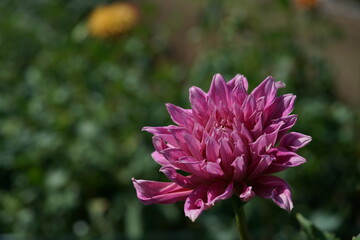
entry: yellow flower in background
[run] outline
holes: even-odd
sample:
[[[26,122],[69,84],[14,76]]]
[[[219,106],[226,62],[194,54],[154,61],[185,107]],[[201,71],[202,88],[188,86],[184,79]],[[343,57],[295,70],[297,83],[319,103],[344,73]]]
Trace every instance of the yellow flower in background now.
[[[317,6],[318,2],[318,0],[295,0],[296,5],[302,8],[313,8]]]
[[[109,4],[109,5],[100,6],[94,9],[89,18],[87,23],[89,31],[92,36],[105,38],[119,35],[128,31],[134,27],[137,22],[139,17],[138,10],[134,5],[127,3],[122,3],[118,2],[118,3]]]

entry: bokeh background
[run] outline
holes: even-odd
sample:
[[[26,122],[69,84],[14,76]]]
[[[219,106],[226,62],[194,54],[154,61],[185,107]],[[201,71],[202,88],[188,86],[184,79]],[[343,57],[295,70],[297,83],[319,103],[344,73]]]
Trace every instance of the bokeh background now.
[[[309,160],[306,164],[281,174],[292,186],[295,208],[290,215],[267,200],[256,198],[245,206],[252,239],[285,240],[292,239],[307,240],[294,215],[300,212],[322,230],[333,232],[341,239],[349,239],[360,232],[360,120],[360,1],[272,0],[245,1],[201,0],[196,1],[162,0],[117,2],[101,0],[0,0],[0,238],[8,240],[23,239],[130,239],[236,239],[237,235],[230,201],[223,201],[204,213],[194,224],[183,215],[183,204],[142,206],[137,199],[130,177],[158,180],[167,180],[158,172],[159,166],[149,157],[152,150],[151,135],[140,130],[144,126],[163,126],[171,123],[163,103],[168,102],[188,108],[188,87],[195,85],[207,90],[215,73],[222,73],[228,80],[239,72],[247,77],[252,88],[269,75],[287,84],[282,93],[292,92],[297,95],[295,111],[300,117],[294,130],[313,136],[313,142],[299,153]]]

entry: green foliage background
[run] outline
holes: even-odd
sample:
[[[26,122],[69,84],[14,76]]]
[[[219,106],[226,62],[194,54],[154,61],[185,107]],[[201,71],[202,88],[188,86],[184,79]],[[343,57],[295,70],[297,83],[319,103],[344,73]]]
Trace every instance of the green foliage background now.
[[[303,11],[296,10],[290,0],[266,1],[236,1],[203,0],[195,24],[184,37],[191,43],[186,51],[192,51],[191,46],[198,46],[195,58],[189,63],[176,56],[171,37],[176,31],[171,22],[154,22],[159,11],[155,3],[136,2],[143,17],[136,28],[120,37],[109,39],[97,39],[86,35],[85,21],[90,11],[97,6],[110,1],[59,1],[1,0],[0,8],[0,235],[14,239],[237,239],[230,202],[224,201],[206,212],[194,224],[185,218],[182,210],[183,204],[143,206],[137,201],[130,177],[158,180],[167,180],[158,171],[158,166],[151,159],[151,135],[140,132],[143,125],[158,126],[169,124],[170,120],[163,104],[169,102],[188,108],[188,86],[197,85],[207,90],[213,74],[220,72],[228,79],[239,73],[245,74],[253,88],[269,74],[288,85],[282,92],[292,92],[298,96],[295,111],[300,116],[295,130],[311,135],[313,142],[300,153],[308,159],[308,164],[286,171],[282,176],[292,185],[295,208],[290,215],[267,200],[255,199],[245,206],[253,239],[307,239],[296,222],[295,213],[299,212],[308,217],[319,227],[345,239],[355,236],[360,230],[359,135],[359,117],[333,95],[331,67],[321,58],[322,47],[333,38],[336,31],[316,9]]]

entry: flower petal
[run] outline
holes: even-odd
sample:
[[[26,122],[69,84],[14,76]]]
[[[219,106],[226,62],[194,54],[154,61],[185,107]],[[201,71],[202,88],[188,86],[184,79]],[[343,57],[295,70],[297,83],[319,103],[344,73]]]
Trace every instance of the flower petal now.
[[[246,171],[246,166],[244,158],[244,155],[243,155],[236,158],[231,165],[234,169],[233,175],[233,179],[235,182],[240,181],[245,177]]]
[[[147,205],[150,204],[169,204],[185,200],[192,191],[191,189],[184,188],[180,186],[175,183],[143,180],[137,180],[132,178],[133,183],[137,193],[137,196],[142,203]]]
[[[259,196],[265,198],[271,199],[273,200],[275,204],[289,212],[292,210],[293,206],[290,187],[289,187],[288,183],[281,179],[277,177],[273,176],[262,176],[258,178],[257,178],[253,185],[254,192]]]
[[[221,166],[229,175],[232,171],[231,165],[234,160],[234,155],[232,150],[229,144],[229,139],[227,138],[221,138],[220,141],[220,145],[219,152],[221,160]]]
[[[184,205],[184,209],[185,215],[191,219],[191,221],[195,221],[200,214],[205,210],[209,208],[209,206],[206,206],[204,201],[206,201],[206,194],[208,190],[209,186],[210,185],[202,185],[197,188],[191,192],[191,194],[187,197]]]
[[[281,139],[280,144],[280,146],[288,149],[292,151],[295,151],[303,147],[309,143],[312,139],[310,136],[300,133],[296,132],[292,132],[287,134]]]
[[[211,98],[216,105],[220,105],[220,103],[226,104],[229,102],[227,101],[228,95],[228,88],[224,79],[220,74],[215,74],[212,81],[208,94],[209,98]]]
[[[273,159],[271,156],[267,155],[262,155],[259,161],[254,161],[254,165],[253,163],[250,169],[251,174],[247,177],[250,179],[256,178],[258,176],[265,172],[270,165],[272,163]]]
[[[216,140],[213,137],[209,136],[206,141],[206,157],[207,161],[214,162],[219,158],[219,151],[220,147]]]
[[[166,106],[171,118],[174,122],[180,126],[183,126],[187,128],[192,128],[193,124],[191,110],[185,109],[169,103],[167,103]]]
[[[239,196],[239,197],[243,202],[247,202],[248,201],[254,197],[255,197],[256,194],[255,193],[252,189],[252,186],[246,186],[244,183],[243,187],[242,192]]]
[[[275,160],[274,160],[266,171],[266,173],[273,173],[281,171],[286,169],[292,167],[298,166],[306,162],[306,159],[295,153],[284,148],[277,148],[269,151],[274,155]]]
[[[193,135],[185,133],[184,138],[186,142],[187,146],[188,150],[189,148],[189,153],[195,158],[199,160],[203,160],[203,158],[201,152],[201,145],[200,143]]]
[[[267,119],[269,120],[278,118],[283,117],[288,115],[292,112],[294,108],[294,104],[296,97],[295,95],[291,94],[286,94],[275,98],[275,99],[269,107],[265,109],[265,113],[266,112],[268,117]]]
[[[162,166],[171,166],[173,167],[172,163],[168,162],[170,161],[164,157],[164,155],[156,151],[154,151],[151,155],[155,162],[161,165]]]
[[[269,106],[274,100],[275,97],[277,92],[277,87],[276,89],[274,78],[273,80],[272,76],[269,76],[253,90],[251,94],[257,99],[258,99],[261,97],[265,97],[264,106],[265,107]]]
[[[207,96],[205,92],[201,89],[197,87],[194,86],[189,89],[189,97],[192,109],[192,112],[195,119],[199,122],[203,124],[204,124],[204,121],[208,119],[207,111],[203,111],[208,108],[206,107],[208,106],[207,101]]]
[[[188,176],[184,176],[178,173],[177,173],[175,168],[170,166],[166,166],[161,168],[160,171],[164,173],[170,181],[174,182],[180,186],[186,188],[194,188],[199,184],[199,180],[196,180],[196,177],[192,176],[194,175]]]
[[[213,205],[218,201],[227,199],[231,197],[233,193],[233,183],[219,182],[214,182],[209,188],[207,194],[207,204],[209,205]]]

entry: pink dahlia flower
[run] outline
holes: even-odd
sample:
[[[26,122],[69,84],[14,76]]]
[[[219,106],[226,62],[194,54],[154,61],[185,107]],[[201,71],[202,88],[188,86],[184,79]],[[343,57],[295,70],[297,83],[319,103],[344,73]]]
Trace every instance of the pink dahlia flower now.
[[[172,182],[163,182],[132,179],[137,192],[137,196],[143,204],[170,204],[179,201],[185,201],[184,207],[185,215],[193,221],[205,210],[210,208],[217,202],[235,195],[245,203],[255,196],[272,199],[278,206],[288,211],[293,208],[290,188],[287,182],[271,174],[303,164],[306,160],[294,152],[311,141],[311,137],[300,133],[294,132],[287,133],[297,120],[297,115],[290,115],[294,107],[295,95],[291,94],[276,96],[277,89],[286,86],[281,82],[275,82],[271,76],[267,78],[248,95],[248,81],[243,75],[237,75],[227,83],[221,75],[214,75],[208,94],[196,87],[190,87],[190,97],[191,109],[184,109],[171,104],[166,104],[169,114],[176,125],[161,127],[146,127],[142,129],[153,134],[153,144],[156,150],[152,154],[153,159],[162,166],[160,170]],[[181,175],[178,170],[189,174]]]

